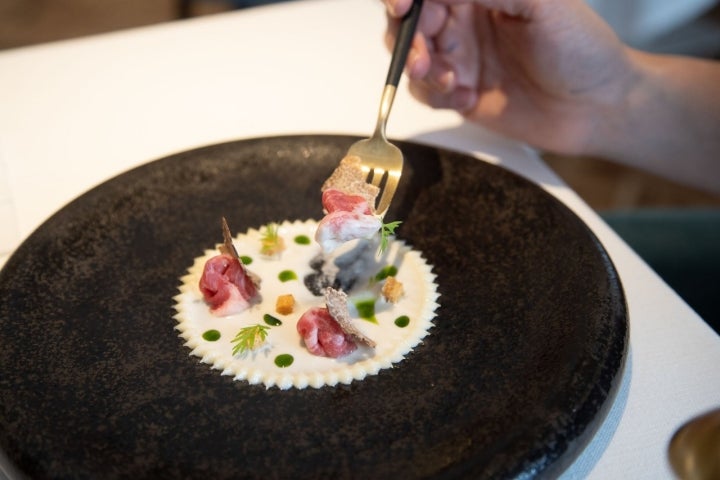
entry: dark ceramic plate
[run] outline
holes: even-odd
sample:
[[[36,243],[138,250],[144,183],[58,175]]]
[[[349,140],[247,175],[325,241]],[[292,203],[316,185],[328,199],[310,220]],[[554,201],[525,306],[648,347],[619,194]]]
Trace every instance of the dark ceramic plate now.
[[[424,253],[437,272],[441,306],[430,336],[396,367],[347,386],[282,391],[231,380],[192,357],[175,330],[173,300],[179,280],[195,257],[218,241],[218,220],[223,214],[237,232],[278,220],[320,218],[319,187],[355,138],[339,136],[292,136],[241,141],[202,148],[155,161],[114,178],[73,201],[34,232],[12,256],[0,274],[0,446],[21,472],[36,478],[491,478],[558,473],[576,457],[604,418],[619,384],[628,342],[627,314],[622,288],[606,252],[582,222],[562,204],[535,185],[503,169],[455,152],[399,141],[406,158],[405,170],[388,219],[404,219],[398,235]]]

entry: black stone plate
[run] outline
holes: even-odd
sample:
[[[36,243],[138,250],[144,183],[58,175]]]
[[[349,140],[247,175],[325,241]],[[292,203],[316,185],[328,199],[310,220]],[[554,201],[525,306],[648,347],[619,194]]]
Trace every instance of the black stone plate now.
[[[202,148],[155,161],[121,175],[84,194],[54,215],[21,245],[0,273],[0,446],[21,472],[36,478],[293,478],[494,478],[558,474],[584,448],[609,409],[619,384],[628,343],[627,312],[621,284],[605,251],[585,225],[556,199],[517,175],[461,154],[413,143],[399,142],[407,162],[388,220],[403,219],[398,235],[425,254],[437,274],[441,304],[430,336],[399,365],[347,386],[282,391],[231,380],[189,354],[175,328],[173,300],[179,280],[196,257],[220,239],[219,220],[224,214],[236,233],[274,221],[321,217],[319,189],[355,137],[311,135],[252,139]]]

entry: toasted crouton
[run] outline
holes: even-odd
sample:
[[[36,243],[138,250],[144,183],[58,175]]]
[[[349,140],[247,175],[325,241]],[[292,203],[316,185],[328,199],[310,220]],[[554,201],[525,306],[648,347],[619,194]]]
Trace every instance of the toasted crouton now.
[[[279,295],[276,301],[276,312],[279,314],[286,315],[292,313],[294,309],[295,300],[292,294],[288,294],[284,295]]]
[[[388,302],[395,303],[401,298],[404,292],[403,284],[397,280],[394,276],[388,276],[382,288],[382,295]]]
[[[348,194],[359,195],[365,198],[371,206],[374,206],[376,197],[379,193],[379,188],[367,182],[361,167],[361,160],[359,157],[350,155],[343,158],[337,167],[323,185],[321,191],[329,189],[336,189]]]

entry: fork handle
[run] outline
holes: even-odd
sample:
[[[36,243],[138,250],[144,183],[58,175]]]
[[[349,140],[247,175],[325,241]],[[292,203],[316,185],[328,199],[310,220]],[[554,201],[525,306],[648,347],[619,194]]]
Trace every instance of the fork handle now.
[[[397,87],[406,63],[407,56],[410,49],[418,21],[420,16],[423,0],[414,0],[411,8],[401,20],[400,26],[395,45],[393,51],[390,65],[386,81],[386,85],[391,85]]]

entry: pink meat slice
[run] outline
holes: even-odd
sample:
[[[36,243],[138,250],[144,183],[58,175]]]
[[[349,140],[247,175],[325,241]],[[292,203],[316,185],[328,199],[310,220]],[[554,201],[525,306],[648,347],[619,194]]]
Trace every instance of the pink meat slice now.
[[[258,293],[258,289],[253,280],[239,260],[227,254],[222,254],[211,258],[206,263],[199,283],[199,287],[205,300],[210,306],[212,313],[222,316],[238,313],[248,308],[252,300]]]
[[[329,213],[339,211],[354,212],[367,215],[371,215],[372,211],[368,201],[365,197],[358,195],[347,194],[339,190],[333,188],[325,190],[322,194],[322,204],[325,210]]]
[[[319,223],[316,231],[315,239],[328,253],[347,241],[362,238],[369,238],[376,233],[382,226],[381,220],[372,214],[372,210],[367,200],[359,195],[348,194],[336,189],[328,189],[323,192],[322,199],[324,209],[328,212]]]
[[[357,348],[357,344],[353,340],[348,334],[344,333],[337,321],[331,316],[327,308],[321,307],[314,307],[304,313],[299,320],[297,324],[297,329],[304,341],[306,347],[313,355],[335,358],[341,357],[352,352]]]
[[[381,221],[373,215],[364,215],[352,212],[341,211],[337,211],[327,215],[319,222],[315,235],[315,239],[322,247],[324,251],[331,252],[344,243],[353,240],[363,238],[371,238],[382,226]]]

